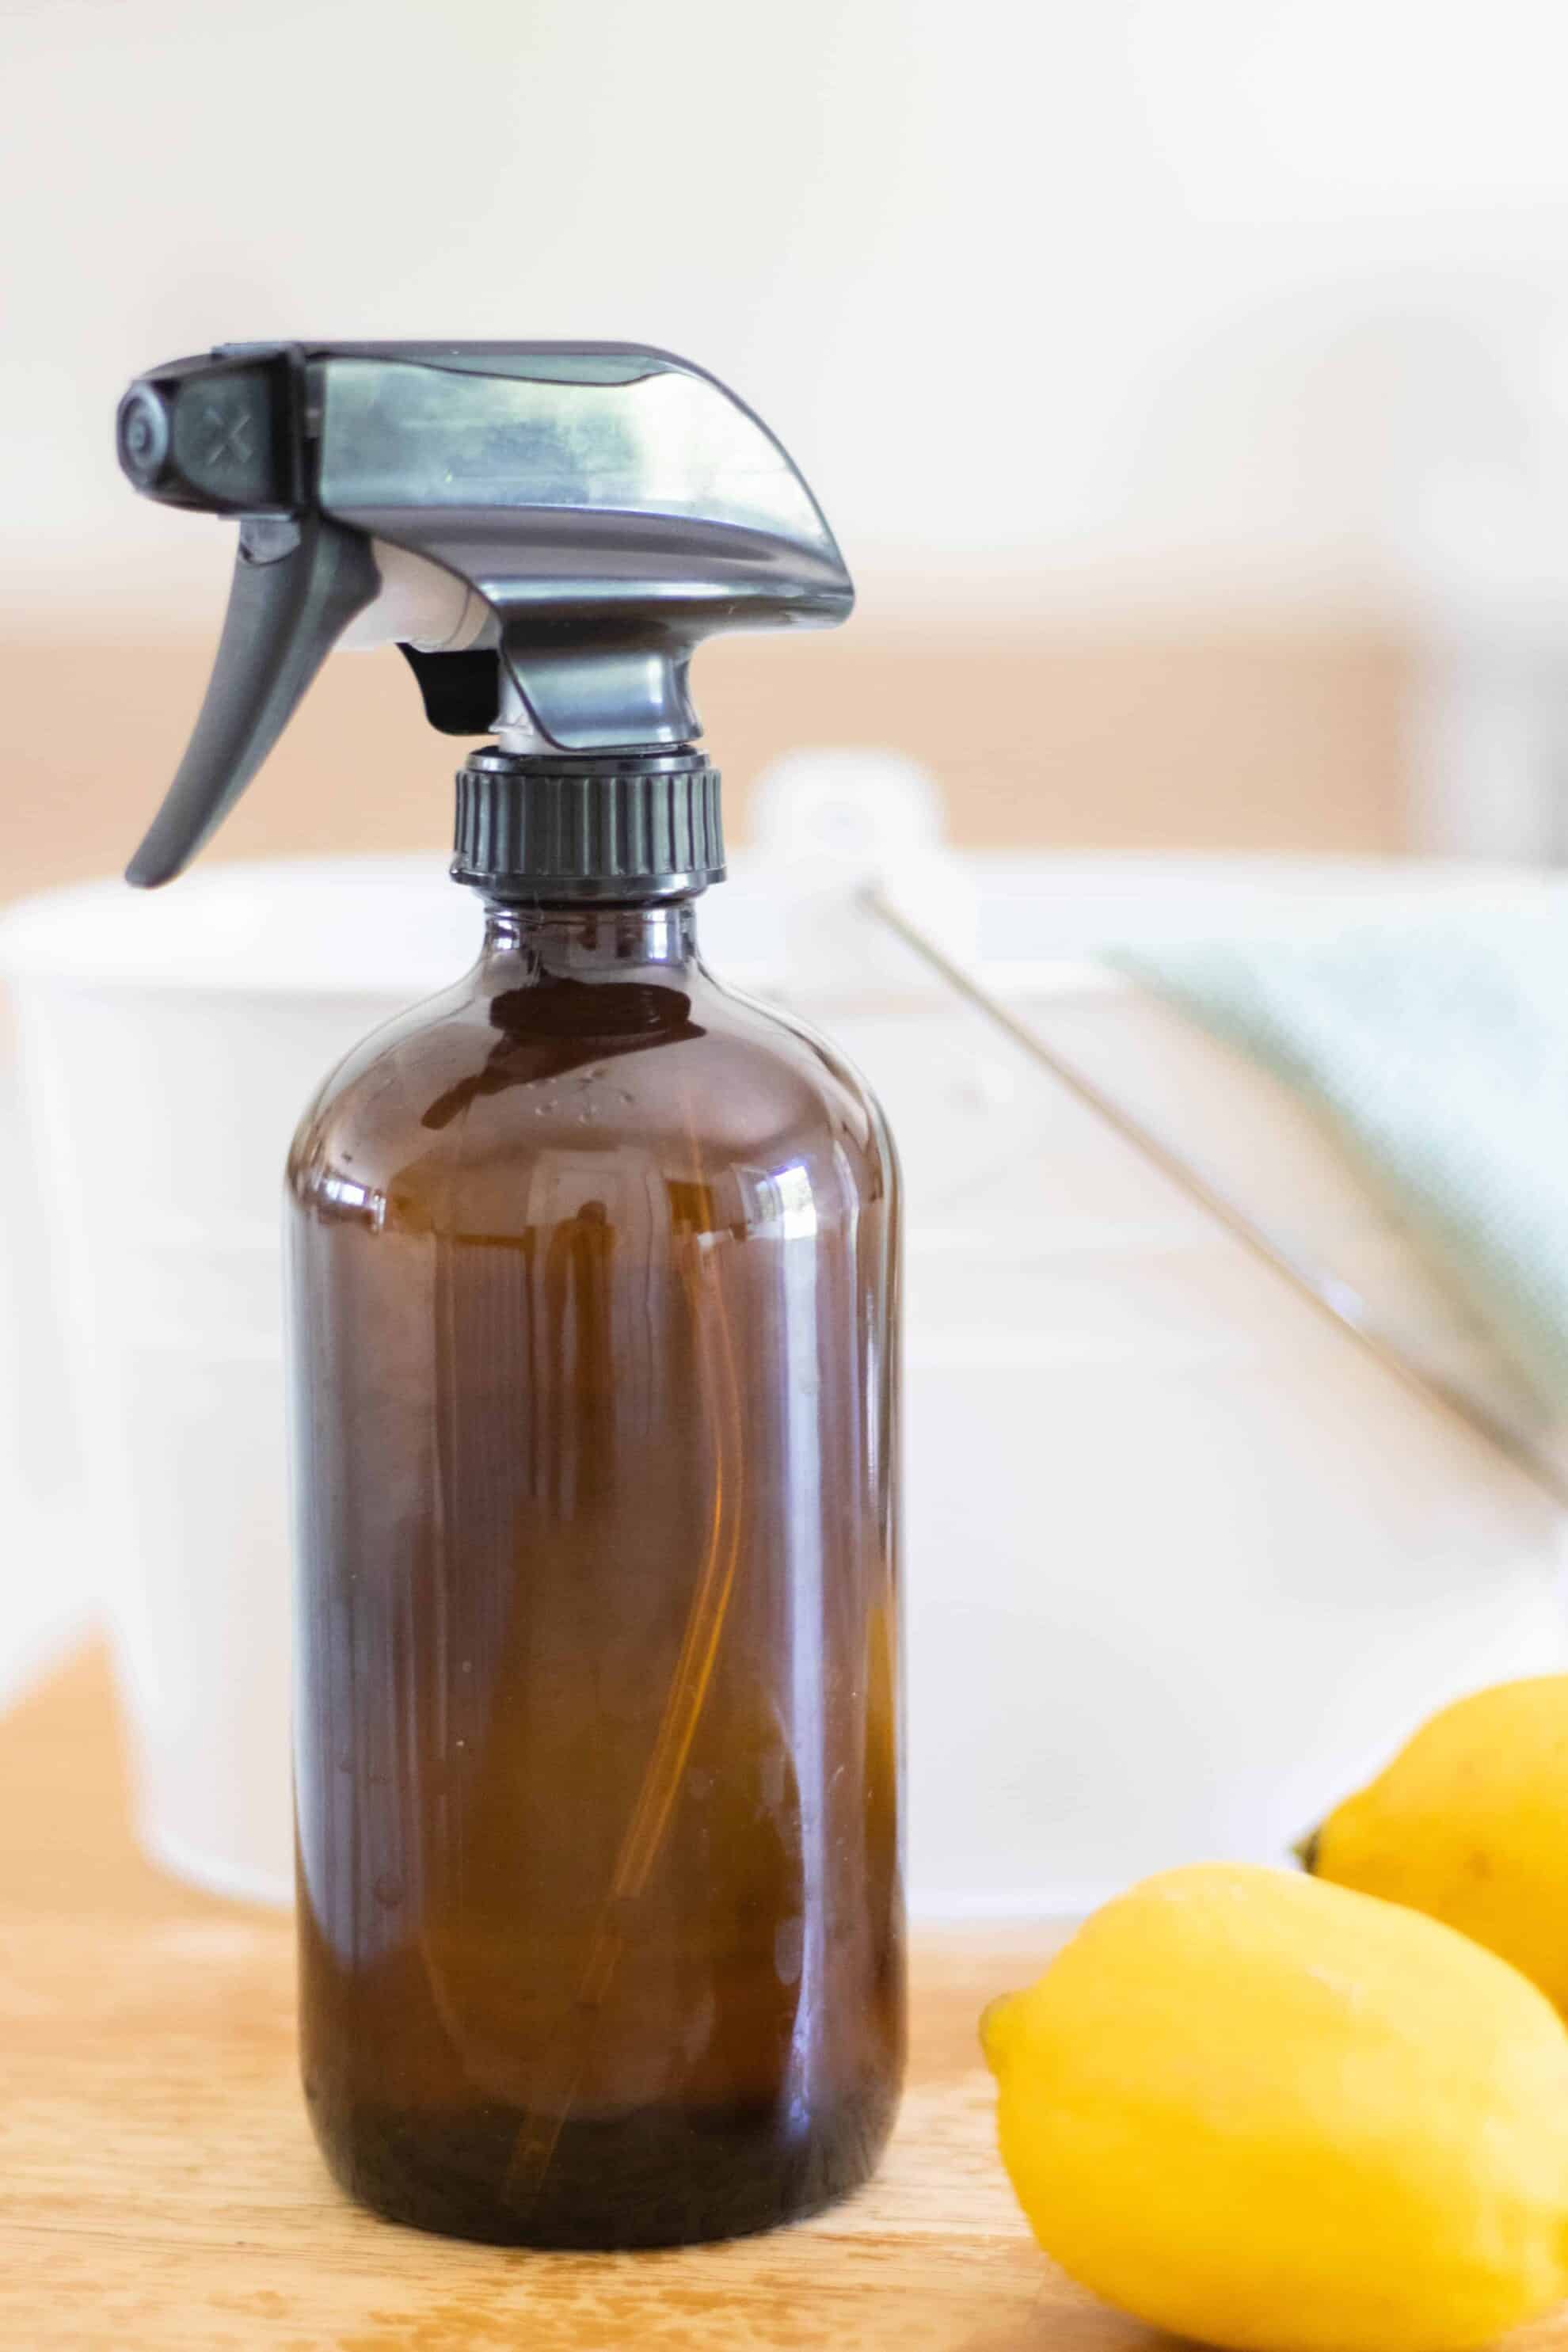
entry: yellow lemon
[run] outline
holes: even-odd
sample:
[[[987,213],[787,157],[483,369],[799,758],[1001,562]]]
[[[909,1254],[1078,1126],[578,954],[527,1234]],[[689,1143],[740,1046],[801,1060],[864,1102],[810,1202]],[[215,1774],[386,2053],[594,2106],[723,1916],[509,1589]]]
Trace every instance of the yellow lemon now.
[[[1302,1852],[1308,1867],[1322,1878],[1404,1904],[1445,1921],[1513,1963],[1568,2014],[1568,1675],[1510,1682],[1482,1690],[1444,1709],[1423,1726],[1381,1775],[1333,1813]]]
[[[1280,1871],[1205,1864],[1152,1877],[1094,1915],[1031,1989],[991,2004],[981,2028],[998,2084],[1000,2150],[1039,2242],[1077,2281],[1147,2323],[1242,2352],[1462,2352],[1542,2311],[1568,2292],[1568,2033],[1549,2001],[1504,1962],[1421,1915]]]

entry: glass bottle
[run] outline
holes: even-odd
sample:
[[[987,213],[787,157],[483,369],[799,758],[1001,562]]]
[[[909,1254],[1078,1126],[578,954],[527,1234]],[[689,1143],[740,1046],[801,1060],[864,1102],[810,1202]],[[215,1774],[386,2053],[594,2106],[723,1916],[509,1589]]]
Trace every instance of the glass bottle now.
[[[898,1181],[886,1125],[861,1081],[816,1037],[720,986],[699,961],[690,896],[630,906],[489,904],[481,960],[463,984],[369,1038],[330,1079],[299,1129],[288,1171],[299,1570],[296,1734],[303,2076],[316,2134],[339,2180],[386,2216],[460,2236],[545,2246],[647,2246],[751,2231],[813,2211],[866,2178],[891,2125],[904,2043],[896,1579]]]

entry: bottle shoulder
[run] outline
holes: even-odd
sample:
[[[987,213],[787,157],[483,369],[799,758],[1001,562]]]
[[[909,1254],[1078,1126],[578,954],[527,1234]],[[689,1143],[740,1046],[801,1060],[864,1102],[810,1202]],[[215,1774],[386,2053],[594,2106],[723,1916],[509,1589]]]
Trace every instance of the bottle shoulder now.
[[[360,1202],[381,1220],[491,1222],[498,1232],[531,1220],[545,1171],[544,1197],[651,1180],[707,1188],[717,1221],[734,1223],[742,1200],[776,1203],[781,1171],[788,1191],[830,1213],[892,1196],[898,1174],[885,1120],[868,1086],[829,1043],[795,1020],[727,989],[695,964],[670,979],[495,986],[496,974],[476,975],[369,1035],[332,1073],[302,1118],[289,1160],[289,1187],[300,1206]]]

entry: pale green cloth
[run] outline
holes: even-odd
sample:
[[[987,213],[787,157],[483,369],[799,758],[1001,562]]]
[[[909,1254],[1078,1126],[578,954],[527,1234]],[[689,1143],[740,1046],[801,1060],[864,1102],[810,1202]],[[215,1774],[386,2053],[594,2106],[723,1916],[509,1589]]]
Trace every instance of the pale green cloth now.
[[[1112,951],[1110,961],[1279,1075],[1327,1117],[1352,1155],[1554,1419],[1568,1410],[1568,893],[1549,887],[1524,904],[1342,924],[1333,934]]]

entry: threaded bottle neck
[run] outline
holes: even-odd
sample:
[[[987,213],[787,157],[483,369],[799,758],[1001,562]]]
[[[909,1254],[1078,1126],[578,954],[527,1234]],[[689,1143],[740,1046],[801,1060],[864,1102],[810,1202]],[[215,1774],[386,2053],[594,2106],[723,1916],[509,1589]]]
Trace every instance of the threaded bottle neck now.
[[[694,963],[698,955],[694,905],[689,897],[641,905],[530,905],[491,898],[487,904],[482,960],[489,966],[521,961],[532,974],[582,980],[622,977],[633,970],[681,971]]]

